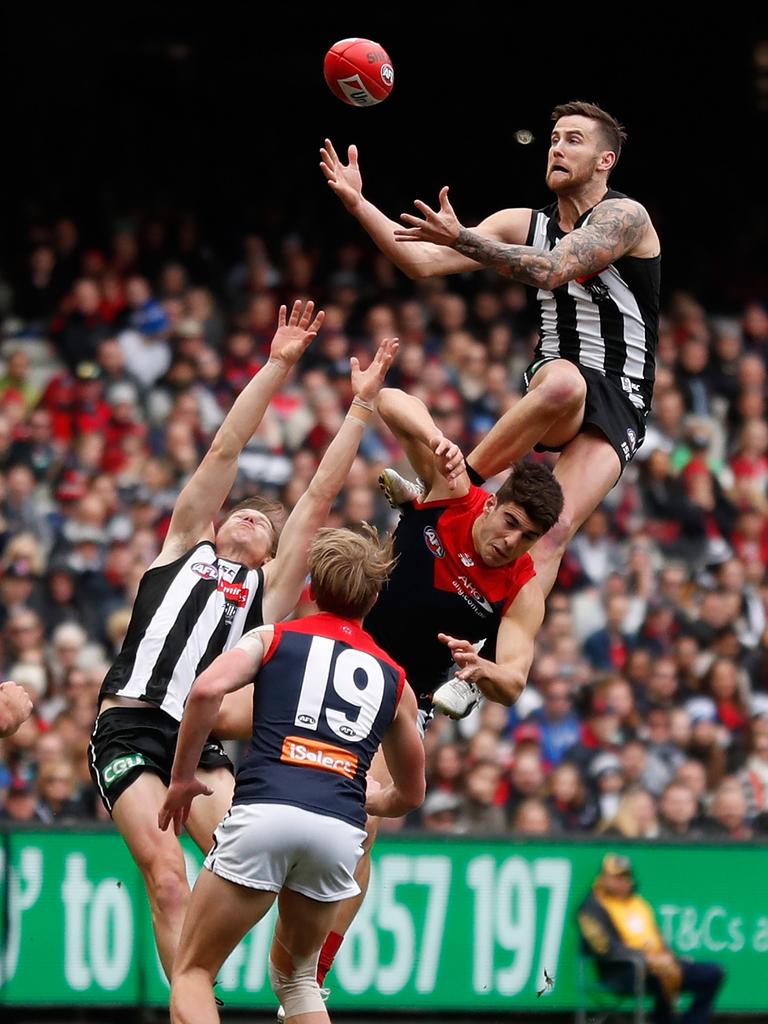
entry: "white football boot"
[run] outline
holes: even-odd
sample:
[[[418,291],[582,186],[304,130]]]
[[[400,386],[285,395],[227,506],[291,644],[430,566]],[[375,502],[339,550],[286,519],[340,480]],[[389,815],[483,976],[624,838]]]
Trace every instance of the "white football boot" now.
[[[483,698],[483,693],[476,684],[453,677],[436,689],[432,697],[432,703],[436,710],[455,720],[465,718],[478,704]]]

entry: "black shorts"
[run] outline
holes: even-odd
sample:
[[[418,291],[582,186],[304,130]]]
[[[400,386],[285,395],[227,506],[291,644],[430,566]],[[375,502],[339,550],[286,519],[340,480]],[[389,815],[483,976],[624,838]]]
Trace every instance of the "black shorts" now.
[[[156,707],[149,706],[145,709],[130,707],[109,707],[98,716],[91,737],[88,760],[91,775],[104,805],[110,814],[118,797],[145,771],[157,774],[167,787],[170,783],[171,773],[180,724],[170,715]],[[233,765],[219,741],[211,736],[205,744],[198,767],[204,769],[226,768],[234,774]]]
[[[645,440],[645,417],[642,411],[635,407],[618,385],[597,370],[576,364],[587,385],[584,416],[580,432],[590,427],[599,431],[611,445],[619,457],[622,472]],[[553,359],[545,357],[535,360],[526,370],[523,377],[523,390],[527,391],[531,381],[537,371]],[[537,445],[533,449],[539,452],[560,452],[563,446],[557,448]]]

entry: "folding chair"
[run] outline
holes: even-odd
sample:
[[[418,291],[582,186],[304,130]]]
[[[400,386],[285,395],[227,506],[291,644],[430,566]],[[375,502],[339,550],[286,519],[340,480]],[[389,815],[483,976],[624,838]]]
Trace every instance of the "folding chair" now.
[[[605,1024],[618,1014],[630,1013],[633,1024],[645,1024],[646,1018],[645,1010],[649,1007],[651,998],[646,991],[646,967],[642,956],[607,958],[602,962],[620,964],[631,964],[634,991],[630,994],[613,986],[609,978],[603,979],[599,976],[593,956],[585,952],[582,947],[577,962],[577,985],[578,1005],[576,1013],[576,1024],[587,1024],[588,1018],[591,1024]],[[596,1014],[599,1020],[594,1020]]]

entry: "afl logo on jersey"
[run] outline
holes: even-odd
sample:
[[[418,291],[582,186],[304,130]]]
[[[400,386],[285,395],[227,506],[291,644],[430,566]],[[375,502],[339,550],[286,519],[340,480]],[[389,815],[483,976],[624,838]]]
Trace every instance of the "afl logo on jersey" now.
[[[306,714],[300,714],[297,719],[299,723],[304,725],[311,726],[316,725],[317,721],[313,716]]]
[[[357,736],[357,733],[355,729],[349,726],[345,725],[338,726],[338,731],[343,735],[347,737],[353,738]]]
[[[435,557],[440,558],[444,558],[445,551],[439,539],[435,530],[431,525],[424,528],[424,537],[426,545]]]
[[[218,573],[216,568],[211,564],[203,562],[198,562],[191,565],[191,570],[204,579],[211,580],[218,578]]]

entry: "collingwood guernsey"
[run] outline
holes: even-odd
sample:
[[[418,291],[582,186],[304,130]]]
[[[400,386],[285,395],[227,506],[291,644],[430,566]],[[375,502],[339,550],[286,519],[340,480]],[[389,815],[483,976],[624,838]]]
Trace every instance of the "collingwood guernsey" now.
[[[623,391],[631,403],[645,416],[649,412],[655,373],[655,354],[658,332],[660,276],[660,257],[644,258],[623,256],[597,274],[571,281],[551,291],[539,288],[536,293],[540,314],[540,339],[535,352],[535,361],[558,357],[598,371]],[[558,208],[556,203],[544,209],[533,211],[526,244],[550,252],[568,234],[560,229],[557,217]],[[587,226],[595,207],[582,214],[573,229]],[[609,190],[604,199],[627,198],[622,193]]]
[[[262,624],[263,572],[218,556],[213,544],[208,540],[200,542],[173,562],[149,569],[142,577],[125,639],[120,652],[101,687],[100,697],[113,696],[137,699],[159,708],[177,720],[181,720],[186,699],[196,678],[221,652],[234,646],[246,631]]]

